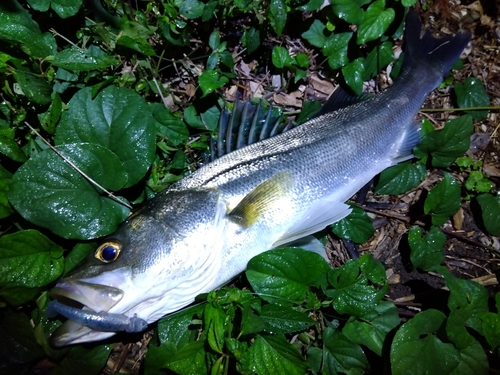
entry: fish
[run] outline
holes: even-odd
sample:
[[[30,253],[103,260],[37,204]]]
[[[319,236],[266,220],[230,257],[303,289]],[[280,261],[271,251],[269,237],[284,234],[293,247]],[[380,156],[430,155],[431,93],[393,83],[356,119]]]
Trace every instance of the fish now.
[[[412,150],[420,140],[419,132],[420,124],[415,118],[425,99],[436,88],[469,43],[470,32],[460,32],[455,35],[436,38],[428,31],[422,31],[417,13],[409,12],[406,23],[404,59],[399,77],[384,91],[375,95],[352,96],[341,90],[335,92],[318,113],[307,121],[286,131],[275,131],[266,126],[255,132],[255,124],[269,124],[262,117],[250,125],[241,126],[236,137],[231,126],[221,132],[227,135],[217,140],[217,158],[175,183],[148,202],[123,223],[116,232],[107,237],[83,263],[63,277],[49,292],[52,299],[48,307],[51,316],[62,315],[68,319],[51,334],[50,343],[55,347],[106,339],[120,332],[140,332],[153,322],[192,303],[197,295],[219,288],[244,271],[249,260],[260,253],[304,238],[347,216],[352,209],[345,202],[374,177],[385,169],[412,157]]]

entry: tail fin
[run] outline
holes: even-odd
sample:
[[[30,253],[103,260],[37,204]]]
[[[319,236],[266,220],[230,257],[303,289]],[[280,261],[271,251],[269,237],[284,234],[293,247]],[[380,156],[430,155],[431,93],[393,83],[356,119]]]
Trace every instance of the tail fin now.
[[[442,38],[434,38],[429,31],[425,31],[421,37],[421,24],[418,16],[416,12],[410,9],[407,17],[405,29],[405,54],[403,62],[403,69],[409,65],[417,63],[427,65],[432,69],[440,72],[442,77],[446,75],[455,61],[456,61],[469,42],[471,37],[470,31],[461,32],[453,36],[446,36]]]

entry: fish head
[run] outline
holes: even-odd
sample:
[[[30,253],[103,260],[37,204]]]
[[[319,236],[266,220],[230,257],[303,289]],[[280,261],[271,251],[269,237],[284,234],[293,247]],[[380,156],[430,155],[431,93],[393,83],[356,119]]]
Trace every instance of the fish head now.
[[[168,313],[186,306],[201,292],[200,288],[216,275],[221,262],[216,260],[221,245],[223,225],[226,208],[216,190],[205,190],[170,192],[154,199],[140,211],[120,226],[117,231],[108,237],[76,268],[64,276],[49,293],[52,298],[67,306],[88,312],[99,313],[104,322],[107,314],[119,314],[129,317],[136,316],[151,323]],[[51,345],[56,347],[108,338],[117,332],[93,329],[70,318],[51,335]]]

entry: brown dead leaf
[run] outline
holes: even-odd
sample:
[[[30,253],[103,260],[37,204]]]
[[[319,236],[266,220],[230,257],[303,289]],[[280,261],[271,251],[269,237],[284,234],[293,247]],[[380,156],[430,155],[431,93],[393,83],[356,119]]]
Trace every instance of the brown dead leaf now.
[[[276,104],[286,106],[290,106],[300,108],[302,107],[302,101],[301,99],[303,94],[299,91],[294,91],[293,93],[287,94],[282,93],[276,94],[273,95],[273,99]]]

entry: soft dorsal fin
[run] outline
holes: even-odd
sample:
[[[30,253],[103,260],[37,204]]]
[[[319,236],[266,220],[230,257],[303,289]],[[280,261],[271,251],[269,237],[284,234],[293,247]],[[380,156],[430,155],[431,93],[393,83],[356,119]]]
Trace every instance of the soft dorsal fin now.
[[[266,211],[273,209],[282,199],[287,197],[293,185],[293,178],[289,172],[280,172],[257,186],[248,194],[240,202],[229,214],[230,217],[244,227],[247,228],[254,224]]]
[[[319,111],[308,119],[312,119],[328,113],[334,112],[352,105],[357,104],[372,98],[372,94],[364,93],[358,96],[353,95],[348,92],[339,86],[331,95]]]

